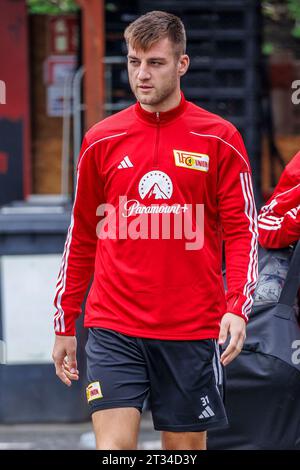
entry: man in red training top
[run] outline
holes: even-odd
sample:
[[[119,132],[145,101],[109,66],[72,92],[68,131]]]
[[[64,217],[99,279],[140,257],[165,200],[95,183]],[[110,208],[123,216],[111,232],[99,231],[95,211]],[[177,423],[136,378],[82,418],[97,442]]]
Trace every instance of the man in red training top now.
[[[286,247],[297,242],[300,238],[300,150],[288,164],[283,172],[272,196],[267,203],[262,207],[258,218],[259,236],[259,242],[265,248],[276,249]]]
[[[86,304],[85,325],[89,330],[89,338],[86,346],[88,379],[87,398],[91,411],[98,449],[135,449],[137,445],[141,411],[148,391],[155,430],[162,430],[163,449],[206,449],[206,429],[227,425],[227,419],[223,404],[223,368],[238,355],[242,347],[257,276],[257,225],[249,162],[241,136],[231,123],[187,101],[180,89],[180,79],[188,70],[189,58],[185,53],[185,29],[179,18],[166,12],[154,11],[142,16],[127,27],[125,37],[128,48],[128,69],[130,85],[137,100],[136,104],[98,123],[89,130],[84,138],[79,162],[76,195],[57,286],[55,324],[56,339],[53,354],[57,375],[67,385],[78,378],[76,354],[75,320],[80,314],[85,292],[92,277],[93,281]],[[225,244],[228,290],[225,294],[222,276],[222,240]],[[220,360],[220,347],[229,334],[230,341]]]

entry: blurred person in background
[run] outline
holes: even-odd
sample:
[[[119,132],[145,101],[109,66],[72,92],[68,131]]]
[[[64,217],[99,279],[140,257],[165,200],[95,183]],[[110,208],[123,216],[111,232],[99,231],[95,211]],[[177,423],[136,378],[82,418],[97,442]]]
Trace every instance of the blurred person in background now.
[[[283,172],[271,198],[267,202],[261,209],[258,217],[259,241],[262,247],[269,249],[274,249],[283,248],[296,243],[300,238],[300,150],[288,164]]]
[[[136,104],[96,124],[85,134],[77,170],[77,186],[71,222],[66,240],[55,300],[56,311],[54,320],[56,336],[53,355],[57,375],[68,387],[77,377],[75,321],[81,313],[81,306],[91,278],[93,282],[87,299],[84,326],[90,329],[86,347],[88,380],[87,398],[91,411],[98,449],[136,449],[143,403],[149,391],[154,428],[162,432],[163,449],[206,449],[206,429],[228,425],[223,401],[224,369],[241,351],[257,277],[257,224],[249,160],[240,134],[231,123],[187,101],[181,91],[180,80],[189,67],[184,26],[179,18],[166,12],[154,11],[142,16],[127,27],[125,37],[128,48],[128,70],[130,86],[137,100]],[[192,227],[201,230],[201,220],[197,218],[198,205],[204,207],[204,242],[188,248],[184,236],[162,236],[160,231],[150,239],[143,224],[152,216],[151,223],[159,220],[162,224],[170,215],[186,215],[188,220],[193,220]],[[222,240],[225,244],[228,289],[225,293],[222,277]],[[133,236],[120,235],[124,223],[135,224],[130,226]],[[230,336],[230,341],[222,353],[221,346]],[[104,218],[103,203],[111,215]]]
[[[300,238],[300,150],[286,166],[275,189],[273,194],[266,204],[261,208],[258,219],[259,241],[260,245],[266,249],[275,249],[286,248],[290,246],[294,246]],[[295,302],[295,311],[300,325],[300,318],[299,314],[300,308],[300,289],[298,292],[298,302]]]

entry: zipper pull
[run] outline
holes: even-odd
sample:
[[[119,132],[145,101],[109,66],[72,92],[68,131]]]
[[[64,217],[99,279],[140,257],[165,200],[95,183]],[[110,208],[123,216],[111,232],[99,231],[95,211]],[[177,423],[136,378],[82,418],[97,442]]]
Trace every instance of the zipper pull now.
[[[156,121],[159,122],[160,120],[160,113],[158,112],[156,112]]]

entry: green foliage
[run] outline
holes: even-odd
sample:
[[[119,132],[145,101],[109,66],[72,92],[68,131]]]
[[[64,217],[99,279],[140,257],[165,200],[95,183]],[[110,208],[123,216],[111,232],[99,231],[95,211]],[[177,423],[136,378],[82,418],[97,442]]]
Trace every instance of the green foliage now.
[[[264,43],[262,49],[263,54],[268,56],[272,54],[273,54],[274,50],[274,46],[269,41],[268,43]]]
[[[292,34],[295,38],[300,39],[300,4],[299,0],[288,0],[288,9],[291,16],[295,21],[295,24],[293,29],[292,30]]]
[[[74,0],[27,0],[28,9],[30,13],[35,14],[55,14],[72,13],[78,11],[79,7]]]
[[[298,19],[299,21],[300,17],[300,4],[299,0],[288,0],[288,8],[293,17],[297,20]]]

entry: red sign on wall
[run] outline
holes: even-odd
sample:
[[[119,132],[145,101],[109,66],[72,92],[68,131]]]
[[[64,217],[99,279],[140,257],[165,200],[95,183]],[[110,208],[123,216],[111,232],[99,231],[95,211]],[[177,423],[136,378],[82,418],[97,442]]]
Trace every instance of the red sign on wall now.
[[[49,18],[49,32],[50,36],[49,47],[49,54],[72,54],[76,53],[77,49],[78,39],[78,21],[76,16],[67,15],[69,16],[58,16]]]
[[[30,142],[29,76],[28,29],[28,13],[25,0],[14,1],[8,0],[1,0],[0,27],[0,57],[1,61],[0,70],[0,206],[15,200],[21,200],[27,197],[31,192]]]

